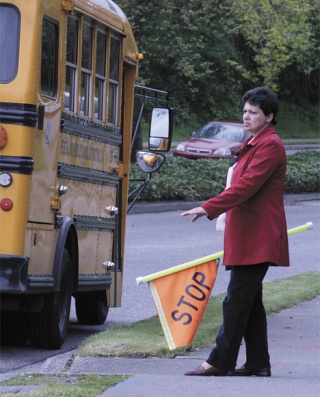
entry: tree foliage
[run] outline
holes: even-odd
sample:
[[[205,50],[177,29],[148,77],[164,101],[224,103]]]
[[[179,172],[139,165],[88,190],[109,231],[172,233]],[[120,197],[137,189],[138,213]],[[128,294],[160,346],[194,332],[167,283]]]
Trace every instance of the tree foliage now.
[[[277,91],[279,87],[279,77],[293,63],[299,71],[307,75],[319,68],[319,58],[316,54],[318,45],[316,28],[318,20],[319,2],[311,0],[246,0],[234,0],[231,9],[231,14],[236,22],[233,30],[244,38],[246,44],[252,51],[256,68],[247,68],[243,65],[233,62],[241,71],[244,77],[254,83],[261,83]]]
[[[176,110],[175,115],[176,123],[181,124],[193,118],[200,120],[215,119],[239,119],[240,97],[245,90],[256,85],[267,85],[289,101],[318,103],[319,97],[319,14],[317,10],[320,0],[191,0],[187,2],[183,0],[152,1],[148,0],[118,0],[117,3],[122,7],[131,23],[140,52],[144,53],[144,59],[140,64],[139,84],[165,90],[170,93],[170,101]]]

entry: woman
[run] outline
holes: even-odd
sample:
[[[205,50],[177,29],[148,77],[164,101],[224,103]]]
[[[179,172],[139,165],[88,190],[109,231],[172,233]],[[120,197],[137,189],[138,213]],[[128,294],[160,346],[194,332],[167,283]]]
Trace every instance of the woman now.
[[[216,343],[207,360],[197,368],[184,374],[190,376],[225,376],[229,375],[246,376],[272,376],[268,348],[266,315],[262,299],[262,283],[269,266],[289,266],[287,230],[283,199],[284,183],[286,168],[286,154],[283,144],[275,130],[275,120],[279,107],[277,96],[266,87],[258,87],[247,92],[242,98],[244,128],[252,134],[241,146],[236,163],[233,168],[231,186],[199,207],[194,208],[181,214],[183,216],[194,215],[192,222],[205,215],[212,220],[227,211],[224,241],[224,266],[231,270],[227,294],[223,304],[223,323],[216,339]],[[235,369],[241,343],[244,337],[246,348],[246,362],[240,369]]]

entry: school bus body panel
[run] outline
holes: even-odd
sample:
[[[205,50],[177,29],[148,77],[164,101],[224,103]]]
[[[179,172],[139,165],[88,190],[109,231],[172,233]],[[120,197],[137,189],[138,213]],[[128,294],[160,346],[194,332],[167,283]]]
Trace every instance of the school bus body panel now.
[[[123,158],[130,158],[131,149],[132,127],[132,123],[129,121],[133,119],[133,109],[134,87],[134,83],[136,76],[136,70],[133,65],[127,64],[126,69],[124,74],[124,78],[126,83],[126,89],[124,95],[124,103],[126,104],[128,113],[128,118],[123,119]],[[125,214],[127,211],[127,205],[128,201],[126,198],[128,195],[129,185],[129,181],[130,163],[126,162],[121,164],[121,168],[119,174],[123,178],[122,182],[123,198],[120,204],[122,213]],[[125,245],[126,218],[124,216],[121,220],[121,228],[122,232],[121,245],[121,252],[124,253]]]
[[[19,59],[18,72],[14,80],[9,84],[1,85],[0,96],[0,101],[9,104],[31,104],[35,105],[36,101],[37,83],[37,67],[34,66],[38,63],[38,47],[33,44],[38,43],[40,24],[40,20],[37,12],[40,3],[36,1],[31,4],[21,1],[14,1],[12,4],[16,6],[20,12],[21,17],[20,30],[20,34]],[[17,174],[11,186],[5,190],[6,196],[11,196],[14,203],[13,209],[9,212],[0,211],[0,253],[19,256],[24,255],[24,239],[27,222],[27,213],[29,208],[30,175]],[[8,135],[7,145],[1,151],[1,155],[9,158],[15,156],[32,158],[34,127],[19,125],[5,124],[4,126]]]
[[[51,246],[57,247],[56,246],[59,234],[59,229],[53,229],[53,226],[37,225],[37,226],[29,224],[27,228],[26,235],[26,242],[25,246],[26,248],[25,255],[30,258],[29,263],[29,274],[36,275],[52,275],[52,265],[54,261],[55,249],[50,249]]]
[[[108,143],[101,145],[101,142],[91,139],[91,141],[80,136],[73,135],[62,132],[61,137],[61,152],[59,158],[61,162],[102,171],[113,173],[114,167],[118,165],[119,161],[118,154],[118,146],[114,144]]]
[[[31,345],[57,348],[63,343],[68,319],[58,320],[52,317],[50,308],[55,307],[56,312],[69,313],[68,302],[71,292],[76,299],[87,293],[94,306],[100,299],[109,306],[120,306],[121,302],[131,143],[134,91],[134,86],[138,68],[137,49],[128,21],[119,8],[110,0],[77,0],[73,1],[41,0],[0,0],[0,5],[16,7],[20,15],[19,53],[17,73],[12,80],[0,85],[0,123],[8,135],[7,145],[0,149],[1,164],[0,173],[9,171],[13,181],[9,187],[0,187],[0,198],[9,197],[13,203],[11,211],[0,210],[1,308],[4,312],[21,311],[38,314],[39,325],[30,317],[28,328]],[[82,30],[86,23],[92,30],[92,70],[83,69],[81,54],[78,52],[74,86],[76,94],[74,111],[65,106],[66,90],[67,27],[70,16],[78,21],[79,31],[77,51],[81,51]],[[54,77],[56,84],[54,91],[45,93],[42,86],[44,31],[49,27],[53,27],[57,40],[54,56],[59,56]],[[106,63],[103,116],[98,120],[95,111],[96,92],[95,87],[97,75],[95,57],[98,32],[106,35]],[[90,94],[89,114],[83,114],[81,103],[83,94],[82,73],[90,74],[91,81],[87,87]],[[119,45],[118,78],[112,77],[109,70],[112,39]],[[34,334],[40,334],[45,323],[45,337],[38,340]],[[10,114],[21,115],[21,122],[7,114],[8,108]],[[114,90],[113,97],[108,94],[112,84]],[[114,99],[114,108],[110,107],[110,98]],[[55,306],[56,302],[64,306],[63,310]],[[118,207],[118,213],[108,209]],[[79,308],[82,317],[87,314]],[[107,266],[113,262],[114,268]]]
[[[112,282],[110,287],[108,291],[108,294],[110,302],[110,306],[115,307],[120,307],[121,305],[122,284],[123,282],[123,273],[121,272],[116,273],[112,272],[111,274],[112,278]]]
[[[106,273],[102,263],[107,260],[112,260],[112,249],[113,237],[111,233],[102,233],[98,231],[89,232],[85,230],[78,232],[78,235],[80,251],[82,254],[79,260],[79,273],[84,274],[88,273],[87,263],[96,263],[95,267],[91,270],[92,274],[101,274]],[[81,249],[83,245],[87,249]]]
[[[109,186],[106,187],[98,186],[93,189],[91,184],[78,181],[72,181],[65,179],[61,179],[59,182],[68,188],[68,193],[61,197],[61,202],[62,214],[68,214],[73,217],[80,216],[95,216],[101,219],[106,218],[106,214],[103,209],[108,205],[114,205],[116,193],[115,187]]]
[[[25,193],[29,191],[30,177],[27,175],[16,175],[13,183],[6,191],[6,197],[10,197],[14,204],[13,209],[7,212],[1,211],[0,214],[0,254],[24,255],[24,239],[27,222],[28,197]],[[22,226],[17,228],[17,225]]]
[[[61,104],[50,103],[45,105],[44,122],[44,130],[35,130],[33,155],[34,163],[34,170],[32,175],[29,217],[29,221],[37,223],[48,223],[53,224],[54,220],[54,212],[50,204],[50,200],[53,195],[53,189],[56,185],[58,154],[60,143]]]

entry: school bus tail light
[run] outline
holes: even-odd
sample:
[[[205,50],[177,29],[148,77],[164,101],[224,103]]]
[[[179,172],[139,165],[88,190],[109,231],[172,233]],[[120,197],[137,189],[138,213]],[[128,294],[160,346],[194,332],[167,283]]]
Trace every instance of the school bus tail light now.
[[[7,144],[8,139],[8,135],[6,129],[2,126],[0,124],[0,150],[2,150]]]
[[[4,211],[10,211],[13,207],[13,203],[11,199],[7,198],[3,198],[0,202],[0,208]]]

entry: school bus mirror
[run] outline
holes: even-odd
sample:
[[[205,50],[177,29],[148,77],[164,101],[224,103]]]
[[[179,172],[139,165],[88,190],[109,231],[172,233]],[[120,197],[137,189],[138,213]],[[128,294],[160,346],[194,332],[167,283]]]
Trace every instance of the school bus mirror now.
[[[173,124],[173,109],[171,108],[156,107],[152,109],[150,124],[149,137],[149,145],[148,147],[150,151],[168,152],[171,147],[172,136]]]
[[[169,144],[169,139],[167,138],[162,138],[150,137],[149,140],[149,150],[156,151],[162,151],[166,152]]]
[[[148,173],[152,173],[160,169],[160,168],[163,164],[165,161],[165,156],[162,154],[147,152],[143,151],[139,151],[136,153],[136,157],[137,163],[141,170]]]

